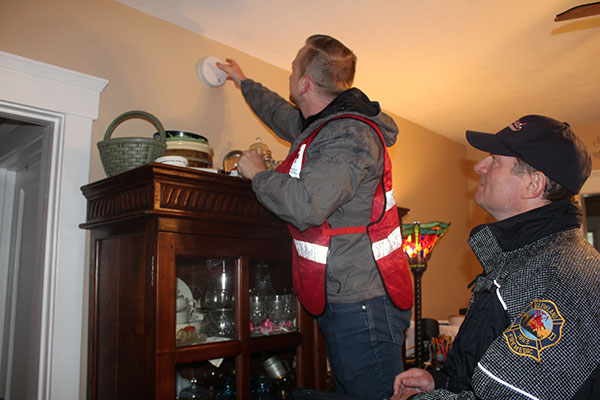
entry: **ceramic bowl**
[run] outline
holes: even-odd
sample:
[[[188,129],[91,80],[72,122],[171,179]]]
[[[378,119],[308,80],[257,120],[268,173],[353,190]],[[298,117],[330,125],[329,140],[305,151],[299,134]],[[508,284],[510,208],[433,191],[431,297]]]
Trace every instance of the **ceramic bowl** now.
[[[155,162],[165,164],[177,166],[182,167],[188,167],[188,161],[185,157],[181,156],[180,156],[166,155],[168,156],[163,156],[156,159]]]
[[[208,139],[200,134],[190,132],[175,130],[166,130],[165,133],[167,139],[171,139],[176,138],[180,140],[188,140],[197,141],[208,144]]]
[[[203,143],[199,141],[195,141],[181,140],[176,138],[166,140],[167,147],[166,154],[168,156],[178,156],[185,157],[188,161],[190,167],[212,167],[213,163],[213,150],[211,146],[206,143]]]

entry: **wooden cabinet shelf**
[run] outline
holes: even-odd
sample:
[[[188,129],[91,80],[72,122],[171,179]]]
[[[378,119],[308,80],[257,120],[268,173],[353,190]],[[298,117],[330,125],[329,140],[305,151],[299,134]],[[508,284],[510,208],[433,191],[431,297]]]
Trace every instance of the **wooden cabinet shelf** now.
[[[204,344],[196,346],[180,348],[176,350],[175,361],[178,364],[190,363],[194,362],[226,357],[234,357],[242,353],[242,342],[235,340],[217,343]]]
[[[288,333],[279,335],[251,338],[250,341],[249,350],[253,353],[260,352],[271,349],[272,350],[278,350],[294,348],[302,344],[302,335],[298,333]]]
[[[91,231],[88,373],[88,400],[117,399],[175,399],[186,375],[203,376],[207,386],[216,375],[234,377],[238,399],[248,399],[253,377],[264,374],[260,364],[268,357],[289,358],[297,385],[320,390],[324,386],[325,362],[322,340],[315,322],[294,299],[291,281],[291,239],[284,224],[258,203],[248,180],[172,166],[151,163],[145,166],[84,186],[82,191],[88,202],[86,221],[80,226]],[[266,266],[270,274],[273,290],[288,301],[284,319],[280,333],[258,336],[251,332],[250,290],[255,290],[257,271]],[[213,291],[224,308],[214,307]]]

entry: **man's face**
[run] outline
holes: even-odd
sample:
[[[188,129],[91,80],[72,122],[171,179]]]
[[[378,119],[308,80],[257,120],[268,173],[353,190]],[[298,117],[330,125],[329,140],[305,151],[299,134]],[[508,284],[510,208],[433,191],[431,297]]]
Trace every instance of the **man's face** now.
[[[289,99],[291,103],[297,106],[300,99],[301,84],[300,82],[303,75],[300,70],[299,60],[300,60],[306,47],[306,46],[299,50],[296,57],[292,63],[292,72],[289,78]]]
[[[475,165],[474,171],[480,175],[480,183],[474,198],[476,203],[498,220],[505,219],[520,213],[521,209],[519,207],[523,190],[527,185],[527,178],[528,174],[517,175],[513,173],[513,168],[518,160],[514,157],[491,154]]]

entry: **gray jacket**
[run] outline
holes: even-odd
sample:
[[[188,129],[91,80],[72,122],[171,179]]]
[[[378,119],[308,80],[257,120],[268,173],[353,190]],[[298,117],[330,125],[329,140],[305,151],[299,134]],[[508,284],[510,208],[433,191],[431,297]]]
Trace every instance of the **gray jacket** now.
[[[456,394],[443,389],[425,393],[413,397],[420,399],[567,399],[574,396],[590,378],[600,361],[600,255],[583,237],[579,228],[573,227],[572,216],[577,212],[569,202],[557,202],[516,217],[517,223],[507,220],[476,228],[469,239],[469,243],[483,267],[484,272],[477,280],[474,290],[496,288],[494,281],[500,286],[496,292],[504,303],[511,324],[489,346],[475,367],[471,380],[472,390]],[[527,243],[522,246],[518,241],[524,239]],[[554,226],[562,224],[559,230]]]
[[[256,175],[252,185],[259,201],[268,209],[300,230],[320,225],[327,220],[333,228],[367,225],[370,221],[371,206],[375,190],[383,174],[383,147],[375,131],[363,122],[348,118],[329,122],[319,133],[305,152],[306,160],[299,179],[273,171],[265,171]],[[274,92],[251,80],[244,80],[241,85],[242,93],[252,110],[277,136],[291,143],[290,153],[325,120],[340,114],[354,114],[366,117],[375,122],[383,133],[387,146],[394,144],[398,130],[392,118],[382,112],[377,103],[369,101],[365,95],[357,89],[351,89],[343,93],[318,115],[305,120],[299,110]],[[385,291],[371,251],[371,245],[367,234],[348,234],[332,237],[327,262],[327,289],[328,301],[334,303],[349,303],[383,295]]]

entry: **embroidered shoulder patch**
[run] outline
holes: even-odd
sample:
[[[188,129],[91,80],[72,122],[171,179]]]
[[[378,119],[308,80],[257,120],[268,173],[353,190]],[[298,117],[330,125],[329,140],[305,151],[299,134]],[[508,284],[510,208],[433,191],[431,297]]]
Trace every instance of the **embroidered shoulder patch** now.
[[[541,357],[541,351],[556,344],[560,341],[563,327],[565,322],[555,303],[549,300],[534,300],[516,319],[511,325],[503,334],[510,349],[517,355],[531,357],[540,363]]]

